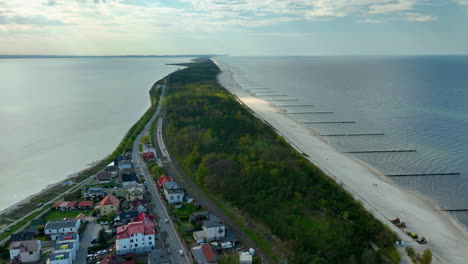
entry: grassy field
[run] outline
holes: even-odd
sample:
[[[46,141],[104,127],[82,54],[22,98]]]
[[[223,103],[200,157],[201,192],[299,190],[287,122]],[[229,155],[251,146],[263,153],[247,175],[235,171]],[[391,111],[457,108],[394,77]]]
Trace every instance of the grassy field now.
[[[57,220],[63,220],[64,218],[75,219],[77,215],[78,215],[81,213],[85,214],[87,216],[91,215],[92,211],[93,210],[80,210],[76,211],[65,212],[57,211],[53,211],[45,217],[46,221]]]

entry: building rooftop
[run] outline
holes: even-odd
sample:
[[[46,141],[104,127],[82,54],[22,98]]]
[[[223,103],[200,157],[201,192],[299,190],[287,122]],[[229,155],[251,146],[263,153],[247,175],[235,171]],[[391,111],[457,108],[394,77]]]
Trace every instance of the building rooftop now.
[[[26,240],[24,241],[18,241],[12,242],[10,246],[10,250],[13,249],[19,249],[21,253],[22,252],[37,251],[39,248],[40,242],[37,241],[39,240]]]
[[[140,233],[146,236],[147,235],[151,235],[156,233],[154,224],[151,222],[134,222],[123,226],[118,227],[117,230],[117,239],[122,239],[129,238],[132,234],[136,234]]]
[[[78,220],[56,220],[54,221],[50,221],[46,224],[45,229],[55,229],[70,228],[75,227]]]
[[[224,222],[216,216],[212,214],[211,214],[209,215],[208,215],[206,220],[203,221],[203,226],[206,228],[218,227],[225,226]]]
[[[61,250],[70,250],[74,248],[74,243],[68,242],[67,243],[63,243],[57,244],[54,246],[54,248],[56,251]]]
[[[62,243],[66,243],[70,241],[77,241],[78,239],[78,234],[62,234],[57,237],[57,242]]]
[[[94,202],[92,201],[82,201],[78,203],[78,207],[88,207],[93,206]]]
[[[101,201],[99,205],[99,208],[101,208],[106,205],[113,205],[117,207],[121,206],[120,205],[120,200],[114,196],[109,194],[105,197]]]
[[[49,256],[49,260],[54,261],[58,260],[69,259],[70,257],[70,253],[68,252],[63,252],[61,253],[53,253],[50,255]]]
[[[178,183],[173,181],[166,181],[165,183],[164,181],[163,188],[167,190],[178,189],[182,189]]]

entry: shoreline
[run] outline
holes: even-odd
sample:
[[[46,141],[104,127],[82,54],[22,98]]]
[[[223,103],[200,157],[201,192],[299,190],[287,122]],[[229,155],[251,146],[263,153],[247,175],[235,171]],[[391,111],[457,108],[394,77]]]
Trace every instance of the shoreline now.
[[[319,135],[315,129],[303,125],[284,114],[286,112],[278,108],[272,103],[256,97],[248,90],[238,85],[234,79],[232,71],[213,59],[212,59],[222,72],[218,76],[218,82],[224,87],[259,118],[270,125],[281,136],[298,151],[308,155],[307,159],[322,170],[356,199],[362,201],[363,206],[404,240],[408,245],[417,249],[428,248],[432,251],[435,263],[468,263],[468,230],[453,216],[447,212],[441,211],[441,205],[427,197],[407,189],[390,180],[377,169],[357,158],[346,153],[339,152],[330,142]],[[407,223],[409,230],[427,238],[429,244],[421,246],[389,221],[397,216]],[[228,81],[234,82],[225,84],[222,79],[222,74],[227,75]]]

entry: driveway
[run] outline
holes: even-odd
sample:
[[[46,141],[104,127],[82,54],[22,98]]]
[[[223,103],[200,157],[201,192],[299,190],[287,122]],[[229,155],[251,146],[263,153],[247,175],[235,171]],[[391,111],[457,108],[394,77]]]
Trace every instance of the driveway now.
[[[80,239],[80,247],[76,258],[75,263],[87,263],[87,249],[92,245],[91,242],[92,238],[98,236],[98,234],[102,227],[98,224],[96,224],[96,218],[92,217],[88,217],[87,220],[89,221],[83,234],[81,238]]]

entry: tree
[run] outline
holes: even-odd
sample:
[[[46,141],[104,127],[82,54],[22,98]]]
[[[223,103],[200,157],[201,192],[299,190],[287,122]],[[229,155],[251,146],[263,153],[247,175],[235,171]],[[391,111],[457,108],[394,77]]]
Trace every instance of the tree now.
[[[426,249],[423,253],[421,257],[420,264],[431,264],[432,262],[432,254],[430,250],[428,249]]]
[[[98,238],[98,243],[101,245],[107,245],[107,235],[104,229],[102,229],[99,231]]]

